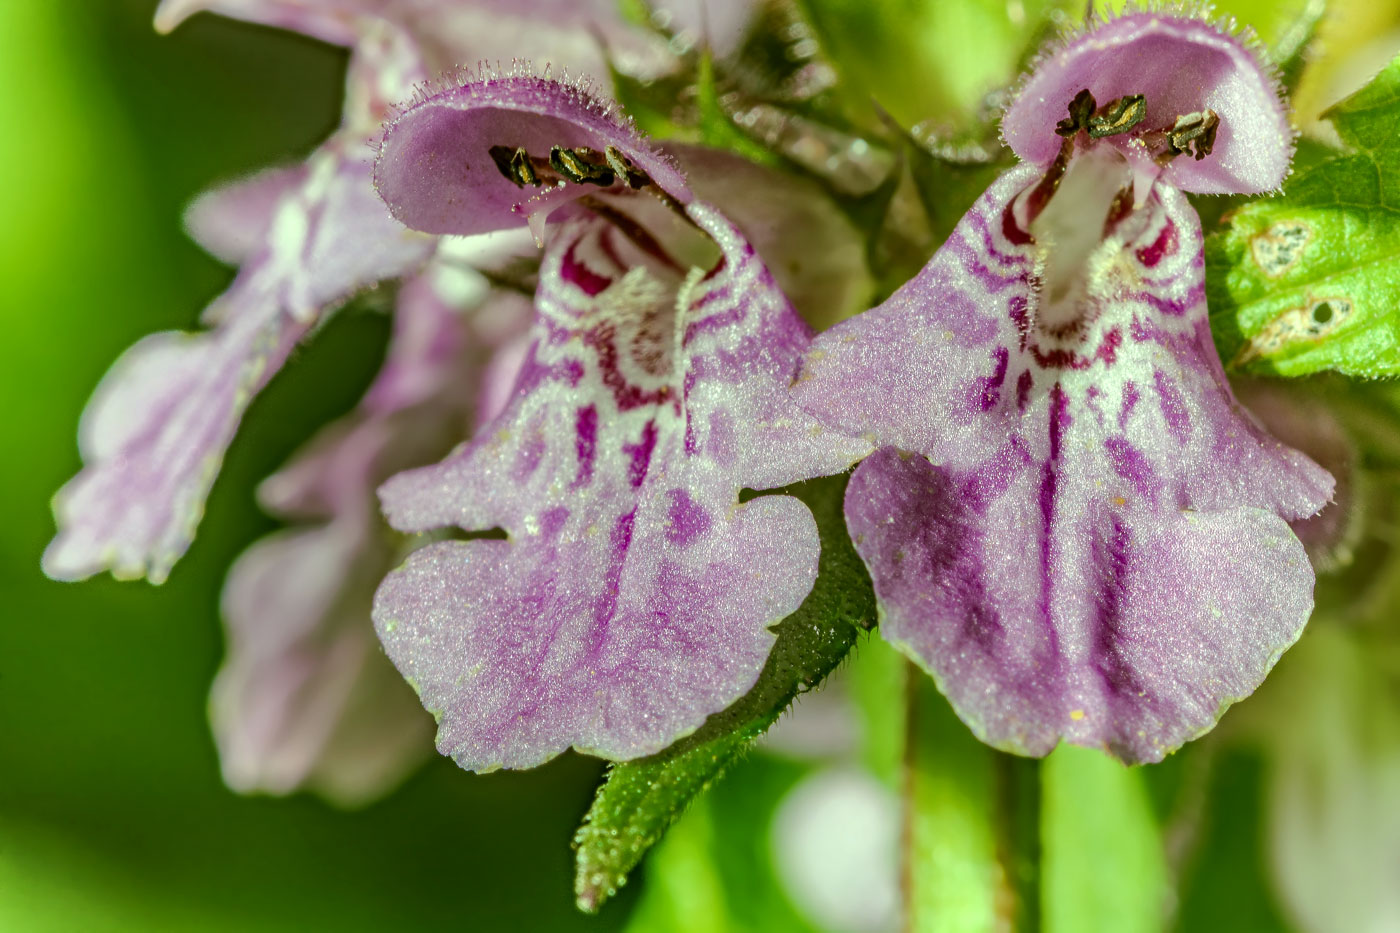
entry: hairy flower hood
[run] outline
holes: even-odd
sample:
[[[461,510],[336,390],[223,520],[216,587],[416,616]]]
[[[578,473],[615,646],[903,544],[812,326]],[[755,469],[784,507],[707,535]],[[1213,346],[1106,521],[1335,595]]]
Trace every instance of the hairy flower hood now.
[[[1137,94],[1144,96],[1143,131],[1171,126],[1180,116],[1211,109],[1220,119],[1209,159],[1179,158],[1156,170],[1148,167],[1152,156],[1149,134],[1127,132],[1098,138],[1179,190],[1197,193],[1259,193],[1277,188],[1286,174],[1293,150],[1293,134],[1272,75],[1256,61],[1249,44],[1209,22],[1165,13],[1139,12],[1118,18],[1055,45],[1041,55],[1003,116],[1002,131],[1006,144],[1025,162],[1046,166],[1055,158],[1062,138],[1054,132],[1075,94],[1087,89],[1099,104]]]

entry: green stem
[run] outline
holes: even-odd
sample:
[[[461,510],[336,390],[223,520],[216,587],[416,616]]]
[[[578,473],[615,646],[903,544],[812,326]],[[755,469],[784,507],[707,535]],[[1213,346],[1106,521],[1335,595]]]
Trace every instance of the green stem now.
[[[993,751],[997,778],[998,804],[997,818],[998,857],[1005,875],[1004,902],[1000,911],[1009,928],[1024,933],[1037,933],[1041,928],[1040,889],[1042,852],[1040,830],[1041,808],[1041,789],[1040,760]]]
[[[905,665],[905,743],[901,784],[903,805],[901,885],[904,929],[910,933],[978,933],[1007,930],[1036,931],[1040,929],[1039,873],[1040,859],[1040,795],[1039,762],[997,752],[976,739],[956,717],[929,677],[909,663]]]

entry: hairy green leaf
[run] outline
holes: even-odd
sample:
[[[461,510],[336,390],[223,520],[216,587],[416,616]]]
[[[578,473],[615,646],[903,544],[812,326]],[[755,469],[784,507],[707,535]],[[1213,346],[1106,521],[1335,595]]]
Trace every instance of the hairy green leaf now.
[[[772,825],[782,802],[811,769],[807,765],[758,754],[740,763],[733,778],[695,801],[655,851],[647,866],[644,889],[626,928],[627,933],[818,933],[785,896],[772,847]]]
[[[1327,114],[1349,151],[1313,166],[1289,182],[1282,197],[1251,202],[1234,213],[1225,229],[1206,239],[1207,286],[1217,344],[1227,364],[1240,369],[1299,376],[1325,370],[1370,378],[1400,374],[1400,154],[1400,59],[1396,59],[1365,88],[1333,107]]]
[[[805,501],[817,520],[822,547],[817,581],[801,607],[775,627],[778,638],[756,685],[733,706],[712,716],[697,732],[655,756],[612,766],[575,838],[576,860],[575,891],[579,908],[592,913],[625,882],[626,877],[693,799],[724,773],[799,695],[817,686],[846,657],[860,632],[875,624],[875,602],[868,575],[848,539],[842,514],[846,475],[803,482],[778,491]]]

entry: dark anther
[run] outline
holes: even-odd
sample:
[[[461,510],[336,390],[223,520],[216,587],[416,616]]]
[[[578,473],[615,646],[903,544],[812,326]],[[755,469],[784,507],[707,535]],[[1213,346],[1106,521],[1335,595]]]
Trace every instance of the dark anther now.
[[[528,153],[522,148],[513,148],[499,145],[490,147],[489,153],[501,174],[519,188],[525,185],[538,186],[540,182]]]
[[[514,183],[519,184],[511,165],[512,158],[516,150],[510,147],[497,145],[489,148],[489,154],[503,177]]]
[[[522,148],[517,148],[511,159],[511,168],[519,183],[532,186],[538,186],[540,182],[528,153]]]
[[[1069,116],[1056,124],[1055,132],[1063,137],[1072,138],[1082,129],[1087,129],[1097,108],[1095,99],[1088,89],[1083,89],[1077,93],[1068,106]]]
[[[606,147],[604,153],[607,164],[623,179],[629,187],[635,190],[640,189],[651,183],[650,177],[645,173],[636,169],[630,159],[616,147],[611,145]]]
[[[550,153],[550,166],[563,177],[578,184],[591,184],[603,187],[610,187],[616,179],[616,171],[591,150],[583,147],[575,149],[558,146],[553,146]]]
[[[1144,95],[1125,95],[1110,102],[1099,109],[1088,119],[1086,129],[1090,137],[1096,139],[1128,132],[1144,119],[1146,112]]]
[[[1216,138],[1220,117],[1212,110],[1208,110],[1179,116],[1174,124],[1167,132],[1169,152],[1173,156],[1189,152],[1198,162],[1212,151]]]

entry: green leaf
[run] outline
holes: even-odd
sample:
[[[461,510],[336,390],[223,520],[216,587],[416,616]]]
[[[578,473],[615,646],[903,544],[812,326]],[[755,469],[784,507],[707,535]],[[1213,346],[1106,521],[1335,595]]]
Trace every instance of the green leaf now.
[[[760,754],[741,762],[733,779],[695,801],[656,849],[647,866],[641,898],[626,927],[627,933],[816,933],[788,900],[774,865],[770,841],[773,819],[782,800],[811,769],[805,765]]]
[[[1129,768],[1098,751],[1063,744],[1045,760],[1042,772],[1042,841],[1043,849],[1042,900],[1046,933],[1126,933],[1156,931],[1162,927],[1168,889],[1168,871],[1159,827],[1140,769]]]
[[[1007,158],[996,158],[986,161],[958,161],[938,155],[910,140],[909,151],[909,165],[912,179],[928,220],[934,243],[940,244],[945,241],[957,224],[992,182],[1014,164]],[[993,148],[990,152],[998,156],[1010,155],[1007,151]]]
[[[1400,374],[1400,151],[1395,145],[1400,129],[1400,59],[1396,59],[1363,89],[1329,110],[1328,115],[1349,152],[1329,159],[1300,174],[1288,184],[1282,197],[1252,202],[1234,213],[1226,229],[1209,237],[1206,244],[1207,282],[1213,329],[1223,358],[1236,368],[1296,377],[1329,369],[1366,379]]]
[[[760,164],[778,165],[782,162],[776,155],[736,127],[721,105],[713,58],[708,52],[702,52],[698,57],[696,80],[694,88],[698,114],[699,141],[708,146],[730,150]]]
[[[576,858],[575,891],[579,908],[592,913],[625,882],[628,874],[696,796],[722,775],[800,694],[817,686],[847,656],[860,631],[874,625],[875,605],[869,577],[846,533],[842,511],[846,475],[803,482],[777,491],[803,500],[817,519],[822,548],[817,579],[803,606],[775,627],[778,638],[756,685],[732,707],[712,716],[697,732],[655,756],[612,766],[575,838]]]

